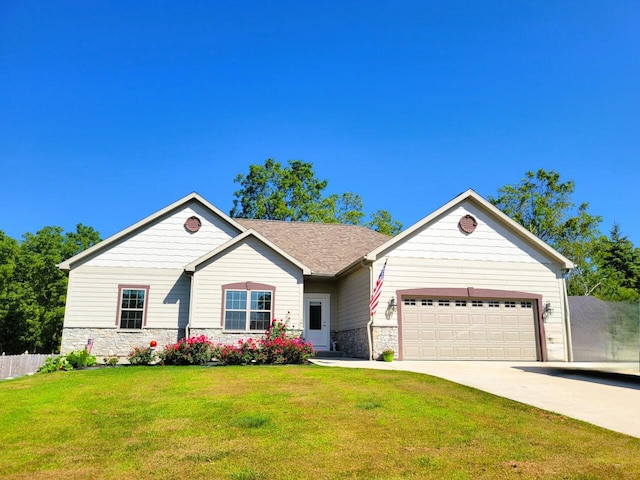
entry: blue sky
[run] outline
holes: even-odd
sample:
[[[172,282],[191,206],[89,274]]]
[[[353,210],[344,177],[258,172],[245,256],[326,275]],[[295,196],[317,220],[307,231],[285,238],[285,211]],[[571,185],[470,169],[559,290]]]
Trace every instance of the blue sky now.
[[[638,205],[640,134],[640,3],[635,0],[595,1],[298,1],[266,2],[238,1],[0,1],[0,229],[14,238],[52,224],[71,231],[78,222],[95,227],[105,238],[195,190],[227,213],[231,209],[236,175],[270,157],[279,161],[298,159],[313,163],[318,177],[329,180],[328,194],[352,191],[361,195],[368,213],[384,208],[407,227],[470,187],[484,196],[495,195],[500,187],[518,182],[527,170],[552,169],[576,183],[575,202],[590,202],[590,212],[603,216],[602,231],[607,234],[615,220],[636,246],[640,246]]]

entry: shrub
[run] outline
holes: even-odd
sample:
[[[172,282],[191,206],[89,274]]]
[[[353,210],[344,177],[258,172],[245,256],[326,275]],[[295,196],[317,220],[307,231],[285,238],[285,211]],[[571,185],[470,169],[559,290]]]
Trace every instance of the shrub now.
[[[96,357],[90,354],[85,350],[78,351],[74,351],[68,352],[65,356],[69,363],[75,368],[81,368],[90,367],[96,365]]]
[[[44,365],[38,369],[38,373],[49,373],[61,370],[69,371],[75,368],[79,369],[96,365],[96,357],[90,354],[85,350],[78,351],[72,351],[60,356],[54,358],[50,357],[47,358]]]
[[[274,319],[270,327],[265,333],[265,338],[257,340],[251,339],[241,340],[235,345],[219,345],[214,349],[213,356],[226,365],[275,364],[305,364],[313,353],[312,344],[295,335],[288,334],[286,323]]]
[[[110,353],[110,355],[106,357],[103,358],[103,363],[107,366],[115,367],[119,362],[119,357]]]
[[[162,364],[167,365],[202,365],[210,361],[212,357],[213,348],[212,344],[204,334],[198,337],[193,337],[186,339],[182,339],[176,343],[170,345],[166,345],[163,350],[159,353],[159,357]]]
[[[59,370],[63,370],[67,371],[73,369],[73,367],[64,356],[60,356],[53,358],[48,356],[44,364],[38,369],[38,373],[51,373]]]
[[[156,359],[157,355],[154,349],[150,347],[136,347],[129,353],[128,358],[129,362],[133,365],[149,365],[153,363]]]

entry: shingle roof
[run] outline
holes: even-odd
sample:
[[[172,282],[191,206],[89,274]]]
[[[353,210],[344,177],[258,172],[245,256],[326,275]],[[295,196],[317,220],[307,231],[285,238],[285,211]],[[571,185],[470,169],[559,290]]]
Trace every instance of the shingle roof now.
[[[235,221],[246,228],[252,228],[286,252],[306,265],[311,269],[314,275],[334,275],[350,265],[368,253],[389,240],[388,236],[363,227],[350,225],[260,220],[236,218]]]

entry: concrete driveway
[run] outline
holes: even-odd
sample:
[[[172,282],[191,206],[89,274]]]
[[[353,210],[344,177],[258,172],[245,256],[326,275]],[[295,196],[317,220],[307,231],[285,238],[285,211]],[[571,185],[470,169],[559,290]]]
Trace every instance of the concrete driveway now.
[[[403,361],[387,362],[346,359],[319,358],[312,361],[318,365],[333,367],[364,368],[402,370],[432,375],[543,409],[558,413],[615,431],[640,438],[640,376],[599,373],[589,369],[589,365],[554,362],[541,362],[423,361]]]

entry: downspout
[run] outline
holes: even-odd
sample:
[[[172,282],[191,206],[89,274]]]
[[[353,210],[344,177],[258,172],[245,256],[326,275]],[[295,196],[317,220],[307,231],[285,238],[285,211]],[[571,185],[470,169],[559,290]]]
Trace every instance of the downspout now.
[[[565,316],[565,330],[567,350],[567,354],[566,358],[568,362],[573,362],[572,332],[571,327],[570,308],[569,310],[568,296],[566,282],[566,278],[562,277],[562,292],[563,308],[563,312]]]
[[[194,301],[194,289],[195,291],[194,285],[195,281],[194,276],[194,272],[189,273],[185,271],[185,274],[189,277],[190,281],[190,290],[189,305],[188,322],[185,328],[185,338],[190,338],[190,330],[192,322],[192,316]]]
[[[370,318],[367,324],[367,335],[369,354],[369,361],[373,360],[372,332],[371,331],[374,318],[370,313],[370,308],[369,313]],[[373,263],[365,264],[364,257],[361,261],[361,266],[368,267],[369,271],[369,299],[372,295],[373,275]]]

